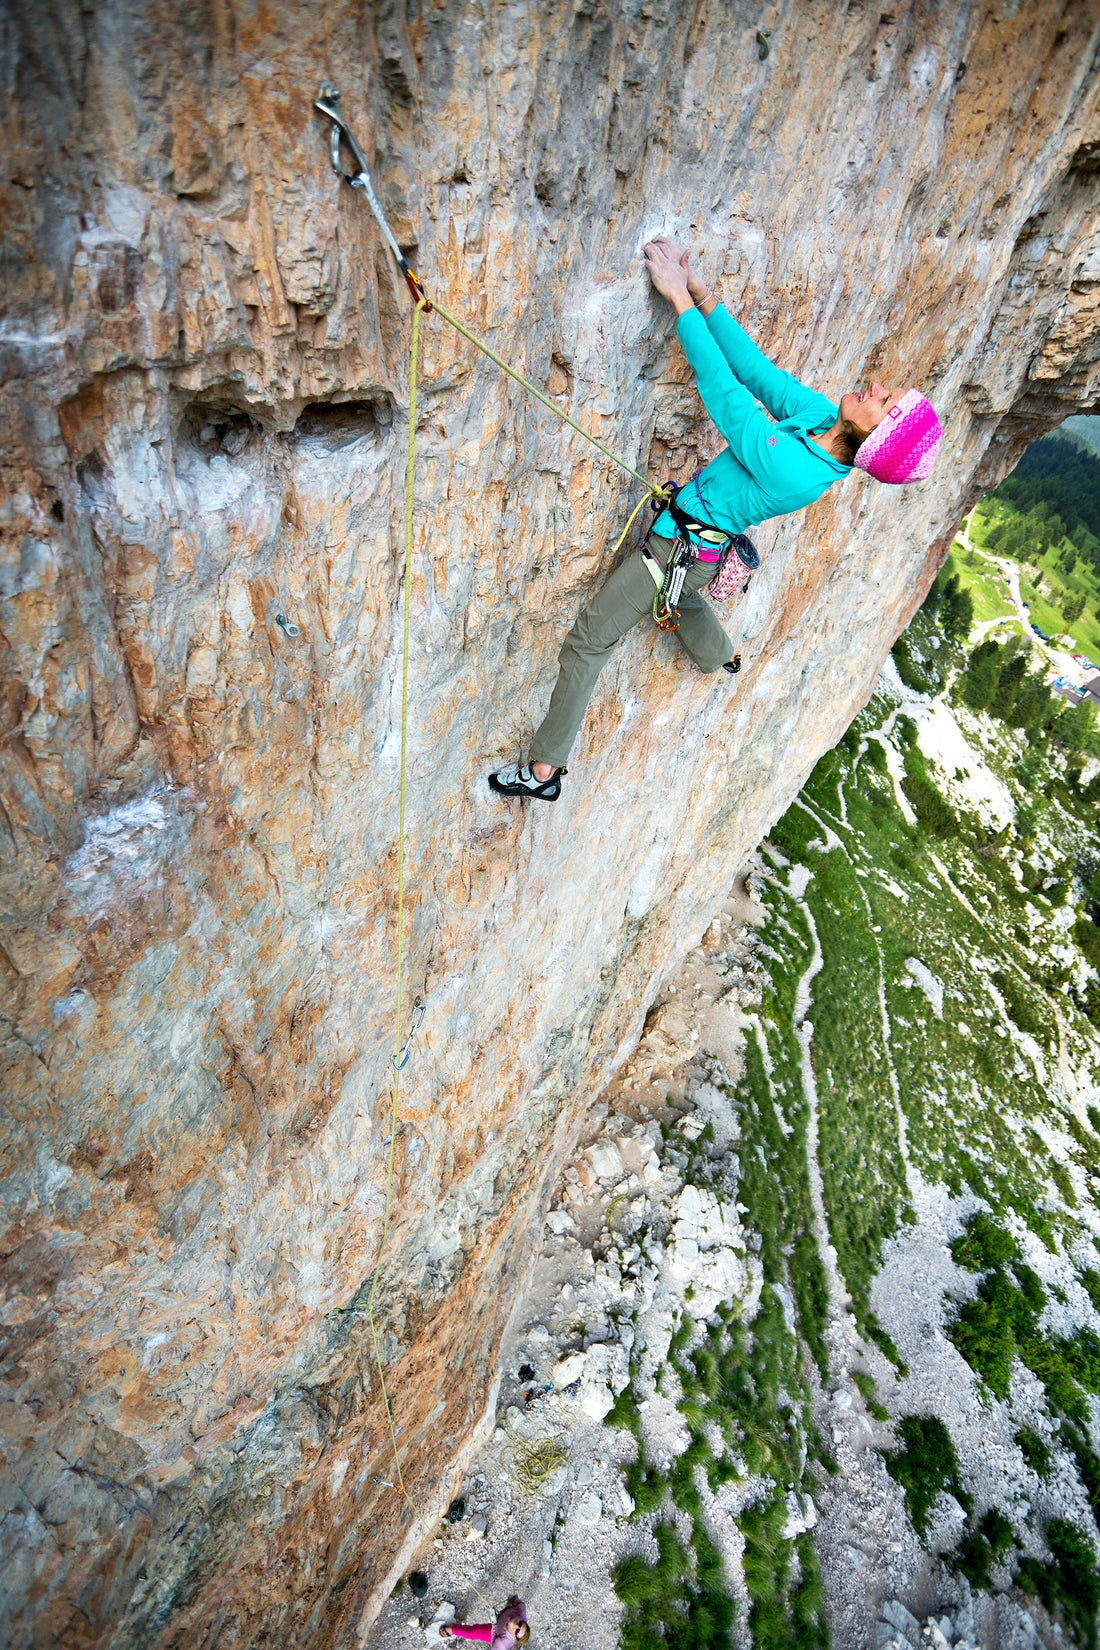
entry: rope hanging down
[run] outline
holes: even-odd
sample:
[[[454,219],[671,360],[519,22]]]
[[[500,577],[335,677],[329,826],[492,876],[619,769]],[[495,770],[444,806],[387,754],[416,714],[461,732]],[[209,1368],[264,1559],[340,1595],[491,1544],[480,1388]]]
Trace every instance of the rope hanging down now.
[[[421,314],[435,312],[504,372],[617,466],[647,488],[631,514],[612,554],[617,553],[641,509],[649,499],[660,507],[671,497],[588,431],[439,304],[429,301],[420,281],[401,250],[375,195],[364,155],[342,116],[339,91],[325,82],[314,106],[331,121],[330,163],[344,181],[364,195],[414,299],[410,351],[404,543],[397,896],[395,1045],[393,1054],[388,1143],[382,1229],[366,1305],[336,1310],[366,1315],[394,1460],[397,1488],[424,1531],[428,1526],[404,1481],[394,1417],[386,1383],[375,1318],[375,1310],[391,1216],[401,1074],[409,1062],[412,1041],[425,1015],[421,998],[414,999],[408,1036],[402,1044],[402,1009],[404,993],[404,903],[409,644],[418,350]],[[560,1436],[542,1439],[513,1457],[513,1472],[525,1496],[533,1495],[566,1453]],[[341,140],[347,145],[359,169],[353,174],[344,173],[340,158]]]
[[[402,672],[401,683],[397,884],[395,1044],[392,1065],[390,1116],[382,1230],[365,1310],[393,1454],[397,1485],[414,1517],[426,1531],[427,1525],[405,1485],[392,1408],[386,1384],[375,1319],[375,1307],[390,1223],[401,1074],[410,1057],[412,1039],[424,1016],[424,1006],[419,996],[414,1001],[408,1041],[402,1045],[402,1008],[404,985],[404,890],[410,604],[413,521],[416,391],[420,316],[427,305],[422,294],[418,294],[412,324],[409,377],[409,410],[406,475]]]

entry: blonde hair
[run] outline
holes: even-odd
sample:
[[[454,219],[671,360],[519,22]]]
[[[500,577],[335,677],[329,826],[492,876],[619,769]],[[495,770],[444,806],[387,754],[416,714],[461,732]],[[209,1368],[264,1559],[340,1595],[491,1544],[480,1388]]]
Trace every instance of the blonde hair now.
[[[523,1622],[518,1624],[514,1630],[514,1637],[518,1643],[526,1643],[530,1636],[530,1628],[528,1622]]]

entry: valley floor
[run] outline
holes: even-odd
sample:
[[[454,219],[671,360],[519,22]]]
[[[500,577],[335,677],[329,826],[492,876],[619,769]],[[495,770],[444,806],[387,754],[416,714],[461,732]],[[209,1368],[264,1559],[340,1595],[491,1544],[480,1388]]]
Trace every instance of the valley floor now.
[[[496,1428],[461,1486],[462,1517],[425,1532],[426,1600],[399,1588],[374,1629],[371,1643],[393,1647],[439,1642],[440,1621],[489,1619],[512,1591],[526,1598],[536,1646],[709,1647],[1018,1647],[1096,1644],[1100,1541],[1100,1038],[1065,989],[1084,985],[1088,969],[1073,944],[1074,907],[1041,871],[1081,850],[1081,823],[1059,804],[1060,780],[1023,847],[1010,825],[1037,781],[1012,730],[903,685],[890,665],[871,704],[814,775],[659,1002],[621,1079],[603,1096],[546,1221],[544,1245],[502,1356]],[[936,635],[916,629],[909,658],[935,665]],[[936,831],[925,828],[930,786],[941,799]]]

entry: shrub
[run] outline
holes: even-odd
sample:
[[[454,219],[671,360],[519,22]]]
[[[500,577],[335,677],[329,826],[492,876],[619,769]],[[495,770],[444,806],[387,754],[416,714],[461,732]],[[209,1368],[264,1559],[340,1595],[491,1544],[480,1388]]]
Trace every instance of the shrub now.
[[[973,1588],[987,1588],[990,1584],[991,1567],[1014,1546],[1012,1523],[999,1511],[991,1507],[985,1514],[975,1529],[963,1538],[953,1552],[945,1555],[945,1561],[950,1569],[965,1576]]]
[[[933,664],[921,660],[915,655],[907,632],[898,638],[891,652],[900,679],[907,688],[919,693],[934,692],[942,685],[942,677]]]
[[[1089,962],[1095,968],[1100,970],[1100,928],[1087,918],[1082,917],[1075,922],[1073,930],[1074,939]]]
[[[1037,1009],[1033,987],[1021,985],[1016,976],[1007,970],[994,970],[991,977],[1002,997],[1008,1014],[1019,1029],[1032,1036],[1040,1043],[1049,1043],[1050,1034],[1046,1022]]]
[[[1100,1313],[1100,1271],[1090,1268],[1085,1268],[1078,1275],[1079,1280],[1088,1295],[1093,1307]]]
[[[1017,1261],[1011,1277],[1001,1264],[983,1275],[976,1298],[957,1307],[954,1321],[946,1328],[949,1338],[996,1398],[1007,1397],[1013,1358],[1019,1354],[1038,1375],[1043,1373],[1036,1366],[1036,1358],[1046,1353],[1047,1345],[1036,1335],[1036,1327],[1046,1296],[1036,1273]]]
[[[958,819],[945,797],[925,775],[907,773],[902,787],[917,817],[918,824],[926,834],[936,837],[950,837],[958,834]]]
[[[908,1416],[899,1423],[900,1449],[880,1451],[888,1471],[902,1487],[910,1520],[919,1536],[924,1537],[933,1503],[941,1492],[950,1492],[967,1512],[972,1504],[960,1482],[958,1462],[950,1435],[942,1422],[935,1416]]]
[[[1097,1642],[1097,1616],[1100,1611],[1100,1575],[1091,1541],[1067,1521],[1055,1518],[1046,1528],[1045,1535],[1051,1554],[1051,1563],[1028,1557],[1021,1560],[1016,1579],[1021,1589],[1038,1597],[1052,1616],[1060,1615],[1076,1641],[1088,1650],[1094,1650]]]
[[[1065,1421],[1060,1430],[1062,1440],[1073,1456],[1094,1516],[1100,1526],[1100,1459],[1092,1449],[1089,1437],[1083,1429],[1071,1421]]]
[[[1031,1429],[1022,1426],[1015,1434],[1015,1441],[1030,1469],[1041,1478],[1047,1478],[1052,1467],[1051,1451],[1045,1441]]]
[[[1012,1311],[1006,1309],[998,1291],[998,1297],[992,1300],[979,1297],[960,1306],[954,1322],[948,1326],[947,1334],[962,1356],[994,1395],[1003,1400],[1008,1394],[1012,1362],[1018,1351]],[[1001,1274],[994,1274],[1000,1282]]]
[[[1010,1234],[996,1224],[985,1211],[979,1210],[967,1219],[963,1233],[950,1244],[952,1257],[958,1265],[971,1272],[982,1272],[1018,1256],[1018,1247]]]

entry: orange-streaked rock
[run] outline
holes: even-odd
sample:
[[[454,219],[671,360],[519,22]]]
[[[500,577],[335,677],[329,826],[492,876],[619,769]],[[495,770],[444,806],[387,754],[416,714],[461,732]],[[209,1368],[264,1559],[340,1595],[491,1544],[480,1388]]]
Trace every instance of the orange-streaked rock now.
[[[9,38],[3,371],[3,736],[4,1240],[5,1641],[12,1646],[357,1644],[420,1533],[398,1493],[365,1319],[325,1315],[365,1292],[382,1232],[393,1020],[402,504],[409,301],[362,200],[335,181],[312,98],[324,76],[337,79],[397,234],[440,299],[649,475],[685,474],[717,445],[638,253],[648,233],[681,232],[764,349],[835,394],[867,374],[915,381],[934,395],[947,431],[936,481],[902,493],[854,477],[804,515],[758,533],[765,566],[730,619],[746,660],[737,681],[702,679],[665,637],[639,630],[604,675],[559,806],[539,813],[489,799],[483,772],[518,753],[546,703],[562,634],[597,581],[636,490],[432,316],[424,319],[411,612],[407,978],[429,1009],[399,1100],[392,1217],[377,1327],[410,1496],[434,1514],[490,1394],[495,1350],[551,1184],[587,1104],[632,1046],[658,983],[699,936],[745,857],[865,699],[888,648],[922,598],[961,512],[1046,427],[1095,400],[1100,184],[1094,5],[772,7],[769,59],[757,58],[755,11],[564,4],[427,8],[111,3],[92,8],[22,5]]]

